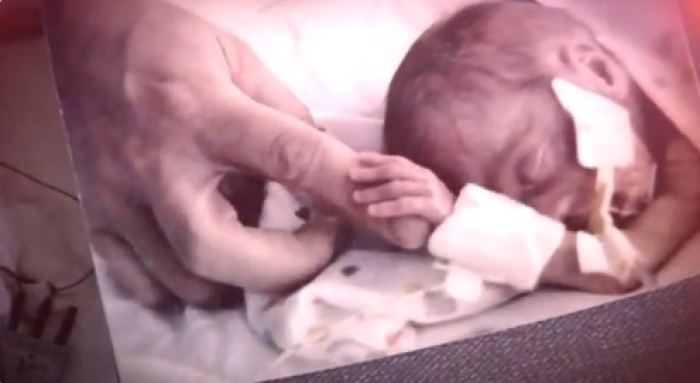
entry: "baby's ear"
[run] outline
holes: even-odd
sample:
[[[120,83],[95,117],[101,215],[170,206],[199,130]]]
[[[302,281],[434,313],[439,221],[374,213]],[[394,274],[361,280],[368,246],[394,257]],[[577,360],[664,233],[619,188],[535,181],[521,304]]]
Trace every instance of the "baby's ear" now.
[[[613,55],[597,44],[593,43],[572,42],[561,48],[560,54],[561,64],[567,68],[565,78],[593,92],[600,94],[617,101],[626,100],[630,92],[631,80],[625,69],[619,61],[615,59]]]

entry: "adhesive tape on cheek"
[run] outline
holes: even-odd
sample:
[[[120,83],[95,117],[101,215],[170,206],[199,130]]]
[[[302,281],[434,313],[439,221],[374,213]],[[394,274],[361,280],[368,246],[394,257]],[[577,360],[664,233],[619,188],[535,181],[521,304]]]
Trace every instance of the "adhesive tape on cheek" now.
[[[428,250],[434,256],[445,259],[469,270],[489,282],[508,285],[520,291],[528,291],[535,288],[544,269],[552,256],[561,243],[565,234],[565,227],[559,222],[540,214],[533,209],[514,200],[475,185],[468,185],[461,192],[452,214],[435,229],[428,241]]]
[[[595,236],[586,232],[578,232],[576,235],[576,249],[580,271],[585,274],[591,273],[610,275],[614,275],[614,268],[608,257],[603,243]]]
[[[561,78],[555,78],[552,82],[552,88],[561,106],[570,114],[574,121],[578,161],[582,166],[592,169],[602,166],[624,167],[633,164],[635,157],[634,149],[635,137],[629,111],[621,105],[605,97]]]

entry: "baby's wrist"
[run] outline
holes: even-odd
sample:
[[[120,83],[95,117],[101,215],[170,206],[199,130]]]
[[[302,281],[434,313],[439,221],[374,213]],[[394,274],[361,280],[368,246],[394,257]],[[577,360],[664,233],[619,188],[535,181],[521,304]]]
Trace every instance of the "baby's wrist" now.
[[[445,200],[437,209],[437,214],[431,218],[431,223],[436,226],[438,226],[444,221],[453,213],[454,207],[456,201],[456,197],[450,192],[447,192]]]

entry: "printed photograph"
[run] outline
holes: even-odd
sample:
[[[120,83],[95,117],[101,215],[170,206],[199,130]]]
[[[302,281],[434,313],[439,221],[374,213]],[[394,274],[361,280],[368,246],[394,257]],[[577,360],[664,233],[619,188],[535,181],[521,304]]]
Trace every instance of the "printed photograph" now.
[[[83,213],[76,194],[74,177],[57,98],[47,43],[38,1],[5,0],[0,3],[0,383],[118,383],[109,332],[94,270]]]
[[[257,382],[377,359],[480,336],[583,310],[673,284],[700,272],[700,96],[680,8],[669,0],[336,0],[45,0],[42,6],[57,95],[115,357],[122,382]]]

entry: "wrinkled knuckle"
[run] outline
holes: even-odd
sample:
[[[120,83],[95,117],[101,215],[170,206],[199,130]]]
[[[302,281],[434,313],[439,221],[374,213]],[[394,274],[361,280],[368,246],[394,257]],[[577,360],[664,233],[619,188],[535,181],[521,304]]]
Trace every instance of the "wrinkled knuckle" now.
[[[318,139],[306,140],[291,133],[281,133],[273,141],[269,149],[268,157],[277,171],[280,179],[276,181],[290,185],[300,185],[304,183],[310,171],[319,160],[322,146],[322,140]]]

